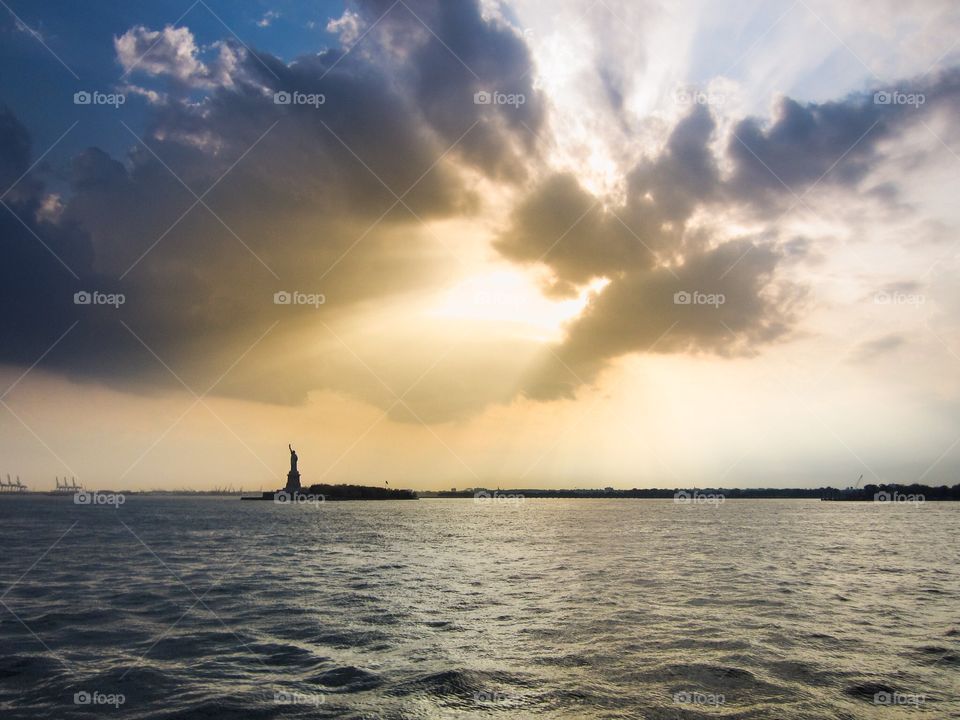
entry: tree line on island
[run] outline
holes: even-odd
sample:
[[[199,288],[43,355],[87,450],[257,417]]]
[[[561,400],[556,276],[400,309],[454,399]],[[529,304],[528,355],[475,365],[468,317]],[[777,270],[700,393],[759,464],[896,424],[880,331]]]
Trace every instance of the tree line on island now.
[[[306,495],[321,496],[326,500],[392,500],[426,498],[494,498],[501,496],[516,498],[545,498],[670,499],[682,494],[689,497],[705,495],[730,499],[817,499],[827,501],[950,501],[960,501],[960,483],[951,487],[944,485],[936,487],[918,484],[869,484],[859,488],[851,487],[840,489],[832,487],[806,488],[635,488],[629,489],[595,488],[545,489],[540,488],[512,489],[476,487],[435,491],[418,491],[385,487],[347,484],[313,484],[296,492]],[[234,496],[239,493],[231,487],[211,490],[198,490],[186,489],[125,491],[132,495],[211,495]],[[272,499],[275,494],[283,491],[262,492],[263,499]]]
[[[895,499],[902,497],[921,497],[927,501],[960,500],[960,484],[949,487],[945,485],[936,487],[917,484],[869,484],[859,488],[850,487],[842,489],[832,487],[806,488],[646,488],[616,489],[609,487],[601,489],[491,489],[479,487],[457,490],[418,492],[419,497],[467,498],[475,497],[478,493],[520,495],[526,498],[630,498],[667,499],[676,497],[678,493],[722,495],[725,499],[816,499],[832,501],[867,501]]]

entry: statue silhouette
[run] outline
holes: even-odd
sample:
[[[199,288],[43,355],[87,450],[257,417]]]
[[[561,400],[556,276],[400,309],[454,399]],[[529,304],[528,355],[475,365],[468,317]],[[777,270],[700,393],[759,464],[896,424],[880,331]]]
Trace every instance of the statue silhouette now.
[[[298,468],[298,457],[296,452],[289,443],[288,448],[290,452],[290,470],[287,475],[287,482],[285,490],[289,492],[297,492],[301,489],[300,475]]]

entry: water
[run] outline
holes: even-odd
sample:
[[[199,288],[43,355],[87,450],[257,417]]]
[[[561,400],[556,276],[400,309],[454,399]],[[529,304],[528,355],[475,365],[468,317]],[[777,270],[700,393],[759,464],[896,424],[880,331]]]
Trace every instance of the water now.
[[[960,504],[905,505],[758,500],[683,506],[660,500],[545,500],[479,505],[469,500],[426,500],[287,506],[220,498],[128,497],[120,508],[74,505],[69,497],[0,497],[1,591],[0,622],[0,714],[5,718],[47,717],[176,718],[772,718],[960,718],[960,570],[956,538]],[[898,693],[892,706],[876,705],[875,694]],[[76,693],[90,693],[91,704],[75,704]]]

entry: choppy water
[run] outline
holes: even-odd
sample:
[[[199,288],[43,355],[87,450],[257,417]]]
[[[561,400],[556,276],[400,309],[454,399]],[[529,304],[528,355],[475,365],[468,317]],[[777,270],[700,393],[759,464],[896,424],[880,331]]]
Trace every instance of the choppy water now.
[[[730,501],[717,507],[652,500],[547,500],[478,505],[469,500],[429,500],[286,506],[229,499],[128,497],[120,508],[75,506],[68,497],[0,498],[0,594],[0,714],[5,718],[36,717],[187,718],[708,718],[960,718],[960,570],[957,539],[960,504],[931,502],[921,506],[801,501]],[[893,706],[875,704],[881,692],[896,693]],[[91,693],[91,704],[75,704],[76,693]]]

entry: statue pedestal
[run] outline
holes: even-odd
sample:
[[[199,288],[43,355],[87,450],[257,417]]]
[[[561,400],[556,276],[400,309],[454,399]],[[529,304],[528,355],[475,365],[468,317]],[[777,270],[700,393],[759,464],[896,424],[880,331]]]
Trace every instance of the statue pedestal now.
[[[299,491],[301,489],[300,472],[291,470],[287,476],[287,483],[285,489],[286,491],[291,492]]]

